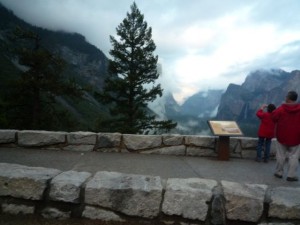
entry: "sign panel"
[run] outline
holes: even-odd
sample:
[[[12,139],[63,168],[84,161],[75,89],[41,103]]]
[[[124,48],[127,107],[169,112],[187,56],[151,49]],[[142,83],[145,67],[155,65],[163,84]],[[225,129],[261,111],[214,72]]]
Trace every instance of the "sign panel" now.
[[[217,121],[209,120],[208,123],[214,135],[219,136],[242,136],[243,134],[238,125],[235,121]]]

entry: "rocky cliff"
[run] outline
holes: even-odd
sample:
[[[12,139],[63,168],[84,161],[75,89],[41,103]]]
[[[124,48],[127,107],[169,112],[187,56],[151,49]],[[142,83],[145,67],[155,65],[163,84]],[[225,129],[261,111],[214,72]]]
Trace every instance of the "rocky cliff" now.
[[[216,110],[220,102],[221,97],[223,93],[223,90],[209,90],[205,92],[202,91],[197,93],[186,100],[180,108],[180,112],[184,115],[189,115],[196,116],[200,118],[207,117],[214,117],[216,112]]]
[[[230,84],[225,92],[222,96],[217,114],[216,119],[221,120],[235,120],[240,124],[243,129],[245,134],[249,136],[253,136],[256,135],[259,122],[255,114],[260,106],[265,103],[267,104],[272,103],[278,106],[283,102],[286,94],[290,90],[294,90],[300,93],[300,71],[296,70],[289,73],[279,69],[274,69],[272,70],[259,70],[252,72],[246,77],[245,81],[242,85]]]
[[[0,4],[0,16],[1,18],[0,27],[1,53],[0,51],[1,56],[5,57],[13,61],[16,57],[10,51],[19,44],[10,40],[11,35],[17,27],[27,31],[31,31],[39,35],[41,41],[41,45],[53,53],[57,54],[65,60],[67,64],[66,76],[73,78],[75,78],[80,81],[81,85],[90,85],[97,88],[102,88],[103,82],[105,77],[108,60],[102,51],[86,41],[82,35],[75,33],[69,33],[61,31],[53,31],[33,26],[16,17],[13,13],[9,11]]]
[[[261,105],[265,103],[267,104],[272,103],[278,106],[283,102],[286,94],[290,90],[294,90],[300,93],[300,71],[296,70],[291,72],[287,72],[280,69],[262,70],[251,71],[247,76],[245,80],[241,85],[235,84],[229,84],[226,90],[210,90],[206,92],[199,92],[188,98],[184,104],[180,106],[173,99],[169,97],[165,104],[165,113],[167,117],[176,120],[179,124],[179,128],[177,132],[185,134],[209,134],[209,130],[206,122],[211,119],[222,120],[234,120],[238,122],[245,136],[256,137],[259,124],[259,120],[256,116],[256,111]]]
[[[190,97],[181,105],[178,104],[173,97],[172,94],[168,94],[163,100],[165,102],[160,104],[164,109],[164,114],[166,118],[174,120],[178,123],[177,129],[172,132],[183,134],[194,134],[192,135],[201,134],[209,134],[209,129],[207,125],[207,120],[215,117],[217,112],[218,105],[219,105],[223,90],[209,90],[205,92],[201,91]]]

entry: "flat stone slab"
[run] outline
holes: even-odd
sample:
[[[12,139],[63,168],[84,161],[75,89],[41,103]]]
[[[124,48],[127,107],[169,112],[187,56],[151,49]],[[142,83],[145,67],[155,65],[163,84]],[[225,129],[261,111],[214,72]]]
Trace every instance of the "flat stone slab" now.
[[[56,208],[52,207],[47,207],[42,210],[41,214],[44,218],[51,219],[57,219],[61,220],[63,219],[67,219],[71,217],[71,211],[66,211],[66,212]]]
[[[21,146],[28,146],[26,147],[35,146],[45,146],[49,145],[65,143],[66,139],[66,132],[58,132],[44,131],[27,130],[23,131],[20,131],[16,134],[18,134],[18,144]]]
[[[205,222],[208,210],[208,202],[211,200],[213,192],[213,188],[217,186],[217,182],[214,180],[195,178],[182,179],[174,178],[169,178],[167,182],[166,190],[162,207],[163,212],[168,215],[176,215],[181,216],[188,219],[197,219]]]
[[[79,131],[81,132],[72,132],[67,134],[67,140],[69,144],[81,144],[90,145],[94,145],[96,144],[97,134],[92,132],[85,132]]]
[[[180,135],[168,135],[164,134],[166,135],[162,135],[163,140],[163,144],[169,146],[178,146],[183,144],[184,140],[184,136]]]
[[[226,201],[225,207],[226,209],[226,215],[228,219],[234,220],[238,220],[250,222],[257,222],[260,218],[262,216],[265,196],[268,187],[267,185],[251,184],[244,184],[226,181],[221,181],[221,183]]]
[[[67,171],[58,175],[51,180],[50,187],[50,191],[49,196],[51,200],[58,201],[69,202],[78,203],[79,201],[81,188],[84,183],[92,174],[87,172]]]
[[[1,207],[3,212],[6,213],[14,215],[18,215],[22,214],[23,215],[30,214],[34,214],[34,211],[35,207],[33,206],[29,206],[21,204],[9,204],[3,203]]]
[[[162,191],[163,189],[160,177],[138,175],[101,171],[96,173],[94,177],[86,184],[85,191],[85,203],[92,205],[96,205],[118,211],[128,215],[149,218],[156,217],[159,213],[159,209],[162,198]]]
[[[1,145],[3,143],[14,143],[16,140],[16,136],[17,130],[0,130],[0,141]]]
[[[162,143],[162,137],[158,135],[138,135],[124,134],[123,136],[123,140],[125,147],[129,150],[135,151],[136,150],[150,149],[153,148],[160,147]]]
[[[102,148],[113,148],[120,147],[121,143],[121,140],[122,134],[118,133],[98,133],[97,143],[96,144],[95,149]]]
[[[125,222],[122,218],[113,212],[95,207],[89,206],[85,206],[84,210],[82,214],[82,217],[90,219],[97,219],[103,221],[110,221]]]
[[[43,199],[43,194],[47,186],[47,182],[62,171],[55,169],[51,169],[40,167],[29,167],[21,165],[14,164],[0,163],[0,196],[10,196],[18,198],[28,199],[35,200],[39,200]]]
[[[281,187],[277,187],[277,188],[272,189],[270,199],[271,197],[271,199],[268,216],[283,219],[300,219],[300,188]]]
[[[194,136],[190,135],[185,137],[185,141],[186,145],[191,146],[195,146],[207,148],[211,148],[214,149],[215,147],[216,142],[216,138],[212,136]]]

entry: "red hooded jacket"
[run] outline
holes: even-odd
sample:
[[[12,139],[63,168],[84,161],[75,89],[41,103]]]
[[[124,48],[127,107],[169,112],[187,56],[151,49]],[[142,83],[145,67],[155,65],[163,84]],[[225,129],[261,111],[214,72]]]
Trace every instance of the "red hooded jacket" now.
[[[272,112],[272,118],[273,120],[276,124],[276,137],[279,142],[284,145],[291,146],[295,146],[300,144],[300,104],[291,104],[285,103],[287,104],[282,104],[282,105]]]
[[[272,119],[271,113],[267,112],[265,112],[261,109],[259,109],[256,114],[256,115],[261,121],[258,132],[258,136],[260,137],[269,138],[273,138],[275,135],[275,124]]]

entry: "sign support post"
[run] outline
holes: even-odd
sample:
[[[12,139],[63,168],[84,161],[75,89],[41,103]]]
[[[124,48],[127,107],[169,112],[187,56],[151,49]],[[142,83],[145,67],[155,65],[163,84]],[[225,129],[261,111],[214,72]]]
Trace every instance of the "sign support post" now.
[[[222,160],[225,161],[229,160],[230,153],[229,152],[229,147],[230,141],[229,136],[219,136],[218,142],[217,144],[218,160]]]

